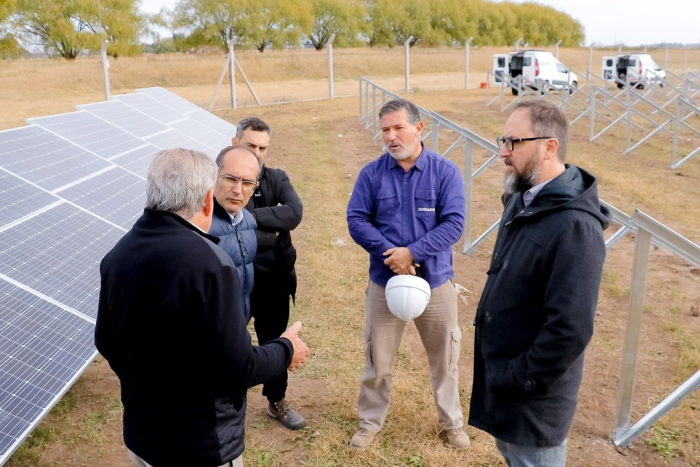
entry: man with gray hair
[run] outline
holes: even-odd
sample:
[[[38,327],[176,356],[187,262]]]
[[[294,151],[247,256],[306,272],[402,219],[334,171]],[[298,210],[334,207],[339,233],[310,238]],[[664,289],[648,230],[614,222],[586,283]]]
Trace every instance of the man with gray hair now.
[[[360,427],[349,444],[356,449],[366,449],[382,427],[387,415],[390,398],[393,361],[407,323],[390,313],[385,296],[385,287],[391,276],[403,274],[420,275],[431,287],[431,299],[424,312],[414,320],[427,354],[438,417],[438,429],[445,434],[449,445],[459,449],[469,448],[470,439],[463,429],[463,418],[458,389],[458,366],[461,334],[457,315],[457,293],[453,285],[452,246],[462,235],[465,217],[465,199],[461,174],[454,163],[423,147],[421,136],[423,127],[417,107],[407,100],[397,99],[384,104],[379,113],[383,142],[389,151],[365,166],[359,174],[347,210],[348,227],[352,238],[370,254],[369,281],[365,296],[366,325],[364,330],[365,350],[365,364],[358,401]]]
[[[577,395],[582,378],[584,351],[592,336],[594,318],[605,253],[603,230],[610,224],[611,214],[599,202],[596,179],[586,171],[565,162],[568,138],[568,124],[564,115],[554,104],[544,100],[532,100],[518,104],[506,123],[504,135],[496,139],[506,166],[504,208],[487,278],[474,321],[475,333],[474,372],[469,424],[490,433],[509,467],[560,467],[566,464],[566,438],[577,404]]]
[[[213,187],[217,177],[217,166],[203,153],[185,149],[170,149],[156,153],[150,165],[147,180],[147,204],[143,214],[131,229],[101,261],[101,287],[95,332],[95,344],[120,379],[122,402],[124,406],[123,432],[130,459],[135,466],[241,466],[244,447],[244,424],[247,389],[286,371],[300,368],[310,351],[297,335],[302,323],[297,322],[279,338],[258,347],[252,346],[246,326],[238,275],[230,257],[216,245],[218,239],[208,234],[213,212]]]

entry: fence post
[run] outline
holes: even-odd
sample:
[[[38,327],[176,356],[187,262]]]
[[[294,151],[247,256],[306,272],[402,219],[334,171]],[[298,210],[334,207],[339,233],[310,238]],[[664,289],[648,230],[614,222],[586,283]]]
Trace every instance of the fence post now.
[[[470,37],[465,43],[465,89],[469,89],[469,65],[470,45],[474,37]]]
[[[410,44],[409,46],[410,41],[414,38],[411,36],[404,42],[405,48],[405,92],[408,93],[410,92],[409,81],[409,50]]]
[[[519,45],[523,40],[523,38],[519,38],[514,44],[514,48],[516,52],[519,51]]]
[[[560,39],[560,40],[557,41],[555,45],[555,56],[558,60],[559,58],[559,45],[564,41]]]
[[[648,267],[651,238],[651,233],[639,227],[636,237],[631,286],[630,291],[630,304],[625,339],[622,354],[622,365],[621,376],[618,391],[618,400],[617,421],[615,433],[615,439],[625,432],[629,426],[633,390],[641,328],[646,282],[646,275]]]
[[[333,41],[335,37],[335,34],[332,34],[328,42],[329,60],[328,59],[329,69],[329,96],[331,99],[334,98],[333,81]]]
[[[665,48],[665,55],[664,66],[664,70],[668,70],[668,59],[669,49],[667,45]]]
[[[684,46],[684,53],[683,64],[682,75],[686,73],[687,71],[687,53],[688,51],[687,46]]]
[[[109,41],[105,40],[102,45],[100,53],[103,76],[104,85],[105,101],[111,100],[110,88],[109,77],[109,61],[107,57],[107,49]]]
[[[231,101],[231,105],[233,109],[237,109],[237,101],[235,77],[235,65],[234,44],[235,36],[230,39],[229,45],[229,71],[230,79]]]

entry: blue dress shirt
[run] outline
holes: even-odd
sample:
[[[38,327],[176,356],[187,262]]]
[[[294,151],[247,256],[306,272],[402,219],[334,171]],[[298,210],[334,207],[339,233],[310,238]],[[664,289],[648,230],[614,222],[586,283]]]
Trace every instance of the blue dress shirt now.
[[[366,165],[359,174],[347,210],[347,217],[350,234],[356,243],[363,247],[370,255],[370,280],[383,287],[394,274],[384,263],[384,251],[396,247],[408,247],[419,266],[416,271],[434,288],[440,286],[454,275],[452,267],[452,246],[462,235],[465,219],[465,207],[464,184],[460,171],[454,163],[423,147],[414,165],[406,172],[388,152]]]

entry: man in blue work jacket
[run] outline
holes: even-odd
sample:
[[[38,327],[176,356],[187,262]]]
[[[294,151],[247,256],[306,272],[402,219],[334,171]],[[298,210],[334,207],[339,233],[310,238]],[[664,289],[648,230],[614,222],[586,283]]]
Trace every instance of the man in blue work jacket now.
[[[465,218],[465,200],[461,173],[454,163],[423,147],[421,140],[423,126],[417,106],[407,100],[395,99],[385,104],[379,112],[383,142],[389,151],[365,166],[359,175],[347,209],[347,215],[350,234],[370,255],[369,284],[366,291],[365,362],[358,402],[360,427],[349,444],[358,450],[368,447],[386,419],[390,398],[393,359],[398,349],[406,322],[390,314],[385,297],[385,287],[388,280],[396,274],[420,274],[431,286],[431,299],[425,311],[415,322],[428,357],[440,431],[445,433],[449,444],[459,449],[469,448],[470,441],[463,429],[464,421],[459,399],[457,362],[459,357],[461,333],[458,325],[457,294],[452,282],[452,246],[462,235]]]

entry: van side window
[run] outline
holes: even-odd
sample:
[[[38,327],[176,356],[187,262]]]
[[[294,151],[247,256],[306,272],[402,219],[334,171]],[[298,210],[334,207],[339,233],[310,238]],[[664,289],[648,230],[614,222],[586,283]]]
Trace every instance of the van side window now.
[[[531,66],[531,58],[529,57],[524,57],[523,60],[523,66]]]
[[[613,65],[613,60],[611,59],[607,59],[606,62],[606,67],[612,67]]]
[[[500,69],[500,67],[504,67],[506,66],[505,61],[506,61],[505,57],[498,57],[497,60],[497,65]]]
[[[637,65],[636,63],[636,59],[630,59],[629,62],[628,66],[632,66],[633,67]]]
[[[557,67],[557,71],[560,73],[568,73],[568,71],[566,67],[562,64],[561,63],[557,63],[556,65]]]

